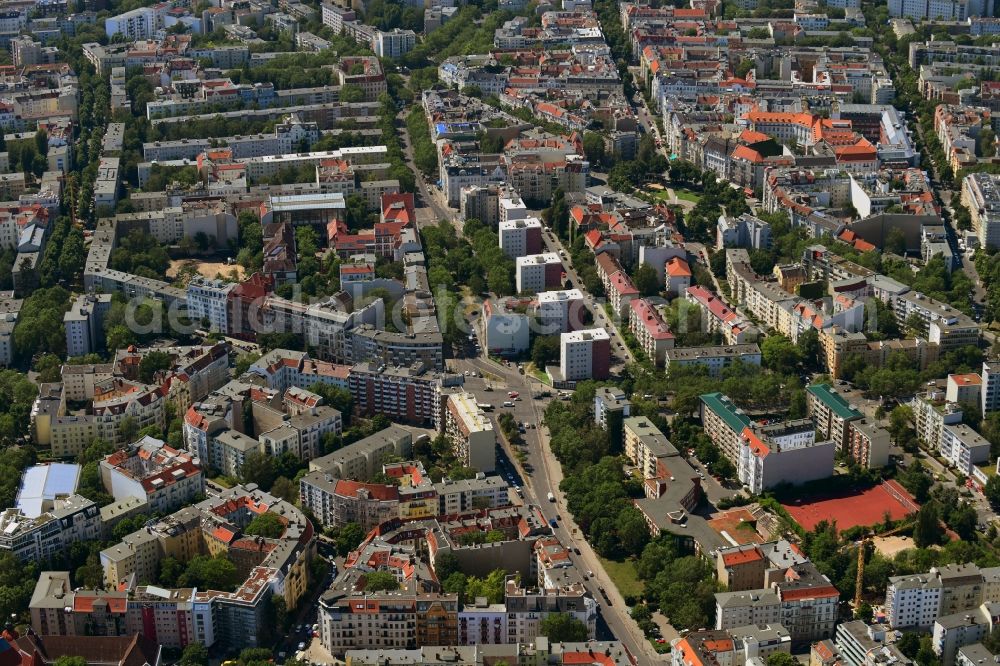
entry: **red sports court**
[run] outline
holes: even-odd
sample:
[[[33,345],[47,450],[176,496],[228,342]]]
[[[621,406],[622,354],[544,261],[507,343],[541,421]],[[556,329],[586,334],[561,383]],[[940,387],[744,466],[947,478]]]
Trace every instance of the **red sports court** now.
[[[836,523],[839,530],[843,530],[858,526],[869,526],[878,524],[884,520],[887,511],[892,520],[898,520],[917,512],[920,506],[908,492],[895,481],[889,480],[861,491],[842,493],[782,504],[792,517],[807,531],[812,531],[818,523],[824,520]]]

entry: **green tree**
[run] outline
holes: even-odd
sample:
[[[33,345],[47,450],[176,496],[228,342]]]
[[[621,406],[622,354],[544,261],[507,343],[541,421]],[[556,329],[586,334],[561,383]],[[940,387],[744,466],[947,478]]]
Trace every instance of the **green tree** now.
[[[375,571],[365,574],[365,591],[369,592],[384,591],[391,591],[399,588],[399,583],[392,573],[384,571]]]
[[[355,549],[361,543],[365,536],[365,532],[359,524],[351,522],[341,526],[335,530],[333,536],[338,552],[341,556],[345,556]]]
[[[817,371],[822,368],[821,355],[818,333],[815,329],[810,328],[800,334],[796,344],[801,362],[811,370]]]
[[[633,507],[628,507],[618,515],[616,522],[616,531],[621,542],[622,549],[628,553],[640,553],[649,541],[649,529],[641,512]]]
[[[244,353],[237,356],[235,363],[235,368],[234,373],[237,378],[243,375],[255,362],[261,358],[260,353]]]
[[[789,374],[794,373],[802,359],[800,349],[786,337],[782,335],[771,335],[764,340],[761,346],[762,361],[766,367],[780,374]]]
[[[209,656],[207,648],[201,643],[197,642],[187,644],[183,651],[179,662],[180,666],[208,666],[209,662]]]
[[[144,355],[139,364],[139,377],[141,381],[148,384],[153,382],[155,374],[160,371],[169,369],[172,366],[173,360],[171,355],[165,352],[154,350]]]
[[[924,503],[928,498],[930,489],[933,485],[933,480],[930,475],[926,472],[922,462],[916,459],[906,470],[903,474],[899,475],[898,480],[914,497],[920,503]]]
[[[458,558],[451,551],[444,551],[435,556],[434,561],[434,570],[438,580],[442,581],[448,579],[453,573],[460,573],[461,569]]]
[[[299,489],[298,485],[295,481],[284,476],[279,476],[275,481],[270,491],[274,495],[289,502],[293,503],[297,502],[299,495]]]
[[[467,577],[465,590],[467,599],[474,599],[480,597],[485,597],[489,603],[494,604],[503,603],[506,577],[506,571],[499,569],[494,570],[484,578],[472,577]]]
[[[556,235],[565,238],[569,236],[569,210],[562,187],[556,189],[553,193],[550,205],[543,213],[543,217],[546,223]]]
[[[907,244],[905,235],[901,229],[893,227],[887,232],[884,245],[884,250],[901,256],[905,256],[907,248]]]
[[[352,84],[347,84],[341,87],[340,100],[343,103],[356,103],[365,101],[365,94],[363,89],[359,86]]]
[[[158,580],[160,584],[168,586],[176,586],[179,579],[185,570],[185,565],[174,557],[167,556],[160,560],[159,565]],[[130,529],[126,533],[130,533],[134,529]],[[125,520],[118,524],[120,525],[124,524]],[[142,524],[135,527],[141,528]],[[123,538],[116,535],[116,538]]]
[[[254,517],[244,530],[245,534],[253,536],[260,536],[268,538],[278,538],[285,532],[285,524],[279,516],[273,512],[267,511]]]
[[[135,440],[139,431],[138,421],[132,416],[126,416],[119,423],[119,435],[127,442],[131,442]]]
[[[913,537],[915,545],[920,548],[925,548],[940,542],[942,534],[940,523],[939,513],[935,502],[929,502],[922,506],[917,515],[916,524],[913,531]]]
[[[1000,510],[1000,476],[991,476],[988,480],[984,488],[984,495],[994,510]]]
[[[583,137],[583,146],[585,155],[588,161],[594,166],[599,166],[603,164],[605,159],[605,142],[601,135],[594,132],[586,132]]]
[[[588,631],[586,625],[574,616],[568,613],[558,612],[551,612],[541,620],[539,627],[539,635],[546,636],[550,642],[582,642],[588,640]]]
[[[539,369],[543,369],[550,364],[558,361],[560,352],[560,339],[558,335],[539,335],[534,338],[531,348],[531,359],[534,365]]]
[[[238,470],[238,477],[242,484],[255,483],[265,491],[270,490],[278,474],[274,458],[261,451],[252,451],[245,456]]]
[[[350,424],[350,415],[352,411],[353,403],[353,395],[346,389],[319,382],[315,382],[309,388],[310,391],[319,395],[323,398],[325,404],[340,411],[344,419],[345,426]]]
[[[659,277],[655,268],[651,265],[647,263],[643,263],[638,266],[633,277],[633,281],[636,288],[642,296],[655,296],[660,290]]]
[[[895,444],[910,452],[916,452],[918,445],[916,434],[912,425],[913,419],[913,409],[908,405],[898,405],[890,412],[889,425],[889,430],[891,437]]]
[[[88,662],[84,657],[64,655],[57,658],[54,663],[54,666],[87,666]]]
[[[769,654],[766,660],[767,666],[799,666],[799,663],[791,654],[783,652],[774,652]]]
[[[178,578],[178,586],[183,587],[195,587],[223,591],[233,591],[240,581],[236,566],[223,555],[212,557],[197,555],[189,561],[184,573]]]

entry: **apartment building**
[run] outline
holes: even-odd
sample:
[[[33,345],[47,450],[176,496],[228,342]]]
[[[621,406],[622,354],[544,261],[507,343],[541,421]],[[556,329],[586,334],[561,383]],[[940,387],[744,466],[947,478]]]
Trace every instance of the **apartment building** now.
[[[981,404],[982,379],[980,375],[975,373],[967,373],[965,374],[949,374],[947,378],[946,391],[946,398],[949,402],[962,403]]]
[[[700,416],[704,432],[719,449],[721,453],[732,461],[738,461],[740,457],[740,451],[743,431],[752,425],[752,421],[726,396],[720,393],[713,393],[700,396]]]
[[[369,56],[349,56],[340,59],[336,67],[340,86],[351,85],[361,88],[365,95],[365,101],[377,101],[380,95],[387,92],[387,83],[381,63],[377,58]],[[347,12],[353,15],[353,10],[341,10],[335,7],[330,10],[324,4],[323,9],[324,24],[326,24],[329,11],[333,30],[339,32],[335,24],[338,19],[343,21]],[[337,10],[344,13],[336,15]]]
[[[879,666],[885,664],[899,664],[899,666],[910,666],[913,662],[899,651],[897,647],[889,642],[886,629],[879,625],[867,625],[862,621],[857,620],[838,624],[835,636],[835,648],[841,663],[847,666]]]
[[[400,491],[396,486],[347,480],[330,477],[321,472],[313,471],[304,476],[300,481],[299,489],[302,506],[309,509],[323,527],[337,527],[352,523],[358,523],[366,533],[384,522],[400,516]]]
[[[559,369],[562,381],[571,382],[586,379],[606,379],[609,373],[610,357],[610,336],[604,328],[593,328],[560,334],[560,364]]]
[[[778,624],[782,616],[780,598],[775,591],[764,589],[724,592],[715,594],[716,601],[715,626],[716,630],[726,630],[749,625]]]
[[[411,30],[396,28],[391,31],[376,30],[372,45],[372,49],[379,58],[399,58],[412,50],[416,44],[416,34]]]
[[[836,449],[833,441],[816,441],[814,425],[812,419],[800,419],[764,426],[751,425],[743,429],[740,439],[739,457],[735,461],[740,481],[751,489],[752,493],[759,494],[768,488],[787,483],[795,485],[832,476]]]
[[[568,290],[545,291],[537,294],[537,312],[541,333],[547,335],[573,331],[583,327],[585,312],[586,308],[582,292],[578,288]]]
[[[83,356],[102,349],[104,345],[105,335],[103,324],[104,318],[111,306],[111,294],[85,294],[77,297],[63,317],[63,321],[66,333],[67,357]]]
[[[321,7],[323,24],[331,28],[335,34],[340,35],[344,30],[346,23],[353,22],[357,19],[355,12],[349,8],[344,8],[328,2],[324,2]]]
[[[720,297],[701,285],[697,285],[688,288],[685,292],[685,301],[696,305],[701,309],[703,330],[708,333],[720,332],[725,343],[730,345],[754,342],[758,339],[760,332],[755,326],[727,306]]]
[[[126,42],[131,42],[153,38],[161,23],[155,8],[143,7],[105,19],[105,34],[110,38],[120,34],[124,37]]]
[[[965,476],[970,476],[975,466],[989,462],[991,446],[989,442],[978,433],[962,423],[951,425],[946,425],[942,427],[939,449],[940,455],[961,474]]]
[[[432,485],[437,503],[436,516],[454,515],[484,508],[499,508],[510,504],[507,483],[499,476],[486,476],[481,473],[471,479],[454,480],[446,478]],[[415,502],[404,492],[401,496],[401,501]],[[417,516],[411,508],[407,514],[411,517],[427,517],[423,514]]]
[[[993,16],[993,2],[989,0],[889,0],[888,7],[890,16],[917,19],[965,21],[971,17],[986,16]]]
[[[294,387],[285,391],[279,404],[274,400],[268,402],[257,400],[252,403],[252,419],[260,450],[270,456],[278,457],[286,453],[291,453],[304,462],[319,456],[322,446],[321,441],[327,435],[333,435],[342,433],[342,415],[338,410],[323,404],[320,396],[304,389]]]
[[[631,403],[622,390],[614,387],[600,387],[595,391],[594,421],[603,429],[609,432],[611,443],[611,451],[621,450],[623,442],[623,420],[631,415]]]
[[[980,325],[971,318],[948,304],[937,301],[917,292],[909,291],[893,299],[892,305],[898,321],[901,326],[906,324],[910,317],[916,315],[927,328],[927,341],[939,345],[942,353],[965,346],[978,344],[980,333]]]
[[[889,451],[891,444],[891,438],[888,431],[876,423],[863,419],[856,419],[849,422],[848,440],[844,450],[855,463],[866,469],[876,469],[886,466],[889,460]]]
[[[542,222],[536,218],[526,218],[499,222],[498,234],[500,247],[507,256],[513,259],[529,255],[537,255],[543,251],[542,234]]]
[[[493,472],[496,464],[495,451],[497,440],[492,424],[478,405],[474,395],[464,391],[448,394],[445,406],[444,431],[451,443],[455,455],[464,466],[486,473]]]
[[[619,641],[589,641],[577,643],[565,642],[553,643],[543,636],[533,641],[500,645],[491,645],[484,640],[474,644],[448,647],[432,646],[409,649],[392,649],[348,650],[345,657],[355,666],[406,666],[412,664],[426,664],[436,666],[447,664],[485,664],[492,660],[511,662],[523,658],[557,666],[567,666],[580,663],[599,654],[605,666],[635,666],[636,660]]]
[[[218,279],[212,279],[196,276],[189,281],[186,288],[188,315],[191,320],[205,326],[210,330],[226,334],[230,333],[228,317],[228,306],[229,296],[237,284]]]
[[[1000,621],[1000,604],[987,602],[972,610],[944,616],[937,618],[932,631],[932,649],[939,658],[943,666],[954,666],[960,648],[981,642],[989,636],[992,630]]]
[[[851,422],[863,419],[863,415],[849,403],[829,383],[811,385],[806,388],[807,398],[807,412],[816,424],[816,429],[820,436],[835,442],[839,450],[843,450],[848,446],[850,434],[850,426]]]
[[[975,666],[989,663],[997,657],[980,643],[970,645],[959,648],[957,652],[956,663],[960,666]]]
[[[148,163],[181,160],[197,161],[200,155],[214,153],[213,148],[223,144],[232,159],[236,160],[295,152],[302,143],[311,144],[319,139],[320,133],[318,123],[292,120],[277,123],[272,132],[248,135],[241,135],[208,139],[180,139],[176,140],[147,142],[143,144],[143,158]],[[152,164],[141,164],[141,170],[152,169]]]
[[[94,201],[95,209],[105,206],[113,210],[118,200],[118,191],[120,184],[120,159],[116,157],[102,157],[99,163],[97,176],[94,186]],[[139,8],[137,12],[145,10]]]
[[[677,454],[677,450],[662,432],[657,428],[645,417],[628,417],[623,420],[624,446],[624,452],[626,456],[639,470],[643,479],[654,479],[662,476],[659,464],[660,459]]]
[[[660,313],[651,302],[643,298],[634,298],[629,303],[629,324],[630,330],[647,357],[657,365],[665,365],[668,352],[674,351],[675,337]]]
[[[559,255],[555,253],[543,253],[516,257],[516,268],[515,279],[518,293],[538,293],[562,287],[564,269]]]
[[[761,547],[757,544],[744,544],[718,549],[715,554],[717,577],[720,583],[730,592],[737,592],[758,589],[762,586],[769,563]]]
[[[665,354],[665,369],[669,372],[670,368],[680,366],[699,366],[706,367],[710,376],[720,376],[725,368],[737,363],[759,366],[761,362],[761,352],[759,346],[755,343],[741,344],[676,348],[668,349]]]
[[[205,478],[199,461],[190,453],[172,448],[160,440],[146,435],[127,448],[114,452],[100,461],[99,471],[104,488],[119,502],[133,497],[142,500],[150,513],[166,513],[190,502],[195,497],[205,493]]]
[[[910,404],[913,409],[916,433],[919,439],[932,449],[940,450],[944,427],[956,425],[962,422],[963,412],[959,405],[945,401],[944,393],[937,391],[933,391],[922,394],[918,394]]]
[[[293,387],[311,387],[315,382],[349,390],[349,375],[351,366],[341,365],[318,360],[313,358],[306,352],[278,348],[272,350],[264,355],[249,367],[248,372],[252,376],[244,376],[247,381],[255,384],[259,379],[269,389],[282,393]]]
[[[485,341],[485,346],[490,353],[505,356],[515,356],[528,352],[530,344],[530,321],[528,315],[518,309],[521,304],[511,299],[484,299],[482,307],[482,330]]]
[[[689,264],[686,260],[680,257],[672,257],[665,263],[665,291],[670,296],[675,296],[685,294],[687,289],[691,286],[693,274]]]
[[[319,471],[335,478],[364,481],[369,479],[379,471],[386,458],[390,456],[409,459],[412,453],[413,435],[411,431],[401,426],[393,425],[383,430],[331,453],[309,462],[309,471]]]
[[[127,605],[127,592],[74,589],[71,585],[70,572],[42,571],[35,586],[29,604],[32,630],[38,635],[63,637],[72,636],[86,636],[96,634],[103,636],[119,636],[125,634]]]
[[[386,366],[367,362],[356,364],[350,367],[347,380],[347,387],[353,398],[353,406],[358,413],[363,415],[386,414],[391,420],[420,425],[438,424],[441,416],[441,387],[443,376],[426,368],[420,361],[408,367]]]
[[[1000,568],[982,568],[971,564],[954,564],[931,568],[928,573],[891,577],[886,591],[885,606],[888,624],[895,629],[918,628],[929,629],[939,617],[971,611],[985,602],[995,602],[1000,596]]]
[[[411,323],[411,332],[398,333],[379,329],[367,323],[352,329],[350,337],[351,349],[351,358],[355,363],[366,361],[405,367],[421,361],[426,367],[439,370],[444,370],[443,347],[443,337],[437,327],[436,319],[427,315],[429,309],[421,303],[412,309],[419,313]]]
[[[115,635],[139,635],[178,650],[195,641],[209,647],[217,645],[226,650],[260,646],[265,638],[266,614],[276,593],[291,607],[298,604],[311,585],[309,564],[315,556],[314,527],[296,507],[263,491],[238,486],[152,522],[99,553],[107,587],[124,593],[124,620],[114,627]],[[154,580],[160,561],[169,556],[184,564],[199,555],[223,555],[235,563],[242,581],[233,592],[169,588],[140,584],[145,580]],[[254,517],[265,512],[276,515],[285,529],[279,537],[245,537],[244,531]],[[90,603],[65,605],[68,625],[77,612],[84,614],[106,593],[95,593]],[[32,600],[45,610],[53,601],[44,593],[52,586],[44,585]],[[43,612],[32,613],[32,618],[45,619]]]
[[[1000,364],[994,360],[987,359],[983,361],[983,366],[981,376],[982,381],[981,394],[981,409],[984,416],[990,412],[1000,409]]]
[[[0,552],[8,552],[22,562],[44,562],[58,558],[76,542],[96,540],[102,537],[100,511],[96,503],[76,493],[43,501],[36,511],[29,511],[30,515],[21,508],[9,508],[0,513]]]
[[[617,258],[609,253],[601,253],[596,256],[597,270],[613,312],[618,316],[624,319],[629,319],[629,308],[631,301],[639,297],[639,292],[629,276],[625,271]]]
[[[733,248],[740,247],[767,250],[771,245],[771,237],[769,224],[750,214],[744,214],[739,217],[728,217],[722,214],[717,221],[716,249]]]
[[[415,594],[407,591],[381,592],[373,594],[358,594],[345,590],[331,588],[319,598],[320,641],[333,655],[342,655],[348,650],[378,646],[382,649],[411,649],[426,643],[420,640],[427,631],[429,623],[434,625],[437,639],[426,644],[447,645],[458,645],[458,594]]]

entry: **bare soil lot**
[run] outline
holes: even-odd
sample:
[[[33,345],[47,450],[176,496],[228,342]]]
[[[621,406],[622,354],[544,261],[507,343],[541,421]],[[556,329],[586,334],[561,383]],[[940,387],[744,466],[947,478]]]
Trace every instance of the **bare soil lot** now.
[[[172,260],[167,270],[167,277],[173,280],[175,280],[184,268],[190,266],[197,270],[197,273],[206,278],[215,278],[218,274],[228,279],[234,270],[237,272],[237,279],[240,280],[244,277],[244,269],[238,265],[227,265],[223,262],[208,262],[190,259]]]

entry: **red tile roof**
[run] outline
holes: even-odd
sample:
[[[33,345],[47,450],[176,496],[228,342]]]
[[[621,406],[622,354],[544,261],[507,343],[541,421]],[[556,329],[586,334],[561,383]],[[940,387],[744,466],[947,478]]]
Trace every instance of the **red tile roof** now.
[[[667,262],[666,269],[669,276],[674,277],[692,277],[692,272],[687,261],[679,257],[674,257]]]
[[[735,566],[765,559],[758,548],[754,548],[746,549],[724,554],[723,557],[723,562],[726,567]]]

